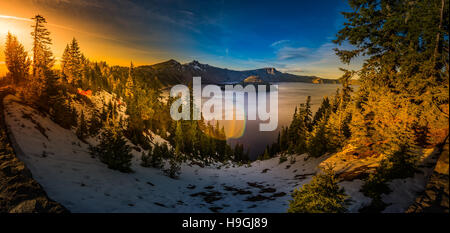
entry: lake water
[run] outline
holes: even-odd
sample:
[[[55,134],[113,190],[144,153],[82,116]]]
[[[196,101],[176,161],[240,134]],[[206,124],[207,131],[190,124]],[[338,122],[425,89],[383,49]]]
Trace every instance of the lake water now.
[[[339,88],[341,84],[321,84],[299,83],[277,83],[278,87],[278,126],[276,130],[272,131],[260,131],[259,126],[262,121],[257,118],[257,120],[220,120],[219,124],[224,126],[228,138],[227,140],[230,145],[233,146],[237,143],[243,144],[245,149],[249,151],[251,159],[256,159],[256,157],[264,153],[266,146],[272,144],[277,139],[278,133],[283,126],[288,126],[291,122],[295,107],[306,101],[307,96],[311,96],[311,106],[313,113],[317,110],[321,103],[324,96],[333,96],[336,92],[337,88]],[[248,107],[247,102],[247,95],[245,95],[245,106],[236,106],[235,111],[239,110],[247,112]],[[210,98],[202,97],[202,104]],[[225,102],[225,98],[223,98],[223,103]],[[268,102],[266,106],[270,106]],[[266,99],[269,99],[268,94]]]

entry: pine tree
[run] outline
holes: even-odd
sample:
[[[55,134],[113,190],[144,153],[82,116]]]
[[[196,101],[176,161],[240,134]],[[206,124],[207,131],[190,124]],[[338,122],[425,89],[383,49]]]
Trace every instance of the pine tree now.
[[[50,37],[50,33],[46,27],[45,28],[46,21],[44,17],[40,15],[36,15],[33,19],[34,21],[33,30],[31,34],[33,38],[33,62],[32,60],[33,67],[32,72],[32,76],[28,83],[28,88],[29,93],[27,94],[29,98],[39,98],[46,93],[42,93],[47,89],[47,81],[53,74],[51,70],[53,66],[54,62],[53,54],[49,46],[52,44]],[[44,103],[40,103],[44,105]]]
[[[164,171],[169,177],[173,179],[177,179],[179,177],[181,168],[179,161],[178,162],[177,158],[171,157],[169,160],[169,168],[165,169]]]
[[[134,67],[132,61],[129,68],[127,80],[125,86],[125,97],[128,98],[132,98],[133,96],[134,85],[133,78]]]
[[[300,188],[295,190],[292,194],[293,200],[290,200],[288,212],[291,213],[339,213],[346,212],[346,207],[348,203],[348,200],[343,188],[339,187],[337,178],[331,168],[327,168],[323,174],[319,174],[313,177],[312,182],[305,184]]]
[[[99,157],[100,161],[106,164],[110,169],[117,170],[123,172],[132,172],[131,167],[131,158],[132,160],[131,147],[127,143],[123,135],[122,131],[115,121],[108,117],[108,119],[105,124],[102,130],[103,130],[100,137],[100,141],[99,145],[90,148],[92,154]]]
[[[25,50],[23,46],[17,39],[17,37],[8,32],[5,47],[5,63],[14,84],[18,85],[17,84],[27,79],[29,68],[31,63],[28,57],[28,53]]]
[[[337,149],[343,147],[351,135],[350,124],[352,117],[349,105],[351,101],[351,97],[352,89],[349,84],[350,80],[354,73],[350,71],[340,69],[344,71],[344,75],[339,80],[342,85],[341,89],[338,91],[334,97],[334,106],[330,114],[326,123],[326,130],[328,135],[329,143],[329,149]]]
[[[76,134],[79,139],[84,140],[85,138],[88,134],[88,130],[89,130],[87,125],[83,109],[81,112],[80,119],[77,130]]]
[[[310,106],[302,103],[298,109],[296,106],[292,122],[291,123],[287,130],[287,149],[288,153],[294,153],[301,154],[306,152],[306,142],[309,131],[308,127],[311,121]],[[308,102],[309,97],[306,101]]]
[[[312,130],[312,119],[311,102],[311,96],[307,96],[307,99],[305,105],[304,122],[306,128],[310,131]]]
[[[46,27],[45,28],[46,20],[42,15],[37,15],[31,19],[34,20],[33,30],[31,34],[33,38],[33,76],[37,76],[38,69],[42,69],[43,71],[47,71],[51,69],[54,63],[53,55],[50,49],[50,45],[53,43],[50,37],[50,33]]]
[[[261,156],[263,157],[259,159],[264,160],[270,159],[271,156],[269,152],[270,148],[269,150],[268,145],[265,150],[263,155]]]
[[[182,152],[184,148],[184,144],[183,133],[181,121],[177,121],[176,123],[175,140],[175,153],[178,154]]]
[[[307,150],[309,155],[313,157],[318,157],[322,155],[330,150],[329,146],[329,140],[327,136],[326,127],[326,123],[327,118],[323,115],[322,119],[315,124],[311,133],[308,138],[307,145]]]
[[[324,116],[327,121],[331,111],[331,107],[330,102],[328,97],[324,97],[321,104],[319,108],[314,115],[313,122],[312,120],[312,125],[316,125],[318,121],[322,120],[322,119]]]
[[[63,75],[67,76],[69,72],[70,68],[71,54],[70,48],[70,44],[67,44],[64,50],[63,54],[61,58],[61,70]]]
[[[61,63],[62,72],[66,79],[68,83],[76,83],[80,81],[81,81],[82,72],[82,68],[84,57],[80,50],[80,48],[78,42],[75,38],[73,38],[70,44],[66,45],[66,47],[62,56]]]
[[[71,106],[69,101],[62,95],[58,95],[53,99],[52,100],[52,105],[50,109],[51,117],[52,115],[52,120],[59,124],[62,127],[67,129],[71,129],[72,126],[76,126],[77,119],[76,110],[74,113],[74,109]]]
[[[99,118],[95,112],[93,113],[92,113],[91,117],[88,122],[89,128],[89,135],[94,136],[92,135],[97,135],[99,131],[102,127],[102,124]]]
[[[200,137],[198,126],[198,122],[196,121],[192,121],[188,133],[188,139],[189,137],[191,141],[191,145],[192,151],[194,156],[197,156],[199,151],[201,150],[200,145],[200,141],[199,137]]]

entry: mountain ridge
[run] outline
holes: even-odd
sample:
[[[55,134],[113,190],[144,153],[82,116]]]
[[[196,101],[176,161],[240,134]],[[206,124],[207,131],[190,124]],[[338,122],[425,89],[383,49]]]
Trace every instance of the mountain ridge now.
[[[276,68],[271,67],[267,67],[250,70],[239,71],[226,68],[217,67],[201,63],[196,60],[183,64],[173,59],[151,65],[145,65],[136,67],[137,72],[145,72],[154,77],[157,77],[163,85],[168,86],[179,84],[188,84],[192,82],[192,77],[198,76],[202,77],[202,83],[207,84],[232,84],[239,83],[251,76],[258,76],[263,82],[293,82],[316,83],[323,83],[336,84],[340,81],[331,79],[326,79],[315,76],[302,76],[278,71]]]

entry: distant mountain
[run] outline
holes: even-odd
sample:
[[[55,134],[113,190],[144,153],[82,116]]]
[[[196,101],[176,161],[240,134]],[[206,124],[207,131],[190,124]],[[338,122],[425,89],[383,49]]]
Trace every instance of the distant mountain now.
[[[156,78],[165,86],[169,86],[177,84],[188,84],[192,82],[192,77],[198,76],[202,77],[202,83],[207,84],[215,84],[240,83],[250,76],[254,76],[264,82],[294,82],[317,83],[338,83],[338,80],[324,79],[314,76],[300,76],[287,73],[283,73],[273,68],[264,68],[252,70],[240,71],[233,70],[211,66],[207,64],[202,64],[195,60],[189,63],[182,64],[172,59],[168,61],[152,65],[142,66],[138,67],[134,70],[144,76],[148,76]]]

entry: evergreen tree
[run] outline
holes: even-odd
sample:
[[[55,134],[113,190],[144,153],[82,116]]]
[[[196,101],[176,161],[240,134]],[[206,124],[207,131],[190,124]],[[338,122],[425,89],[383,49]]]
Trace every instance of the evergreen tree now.
[[[92,113],[91,117],[88,122],[89,128],[89,135],[96,135],[98,133],[102,126],[102,124],[99,118],[95,112],[93,113]]]
[[[83,56],[80,50],[80,48],[78,42],[75,38],[73,38],[70,44],[67,45],[62,56],[61,64],[62,72],[66,79],[68,83],[72,83],[77,82],[81,80],[81,76],[83,61]]]
[[[310,131],[312,130],[312,119],[311,102],[311,96],[307,96],[307,99],[305,105],[304,122],[305,125],[309,132]]]
[[[115,121],[108,117],[108,119],[103,127],[102,132],[100,137],[100,141],[99,145],[90,148],[93,155],[98,156],[101,162],[107,164],[108,168],[116,170],[123,172],[131,172],[131,158],[132,160],[131,147],[127,143],[120,128]]]
[[[33,38],[33,62],[32,60],[33,67],[32,72],[32,76],[28,83],[28,96],[30,99],[35,98],[40,98],[43,94],[47,87],[47,80],[53,76],[53,74],[51,70],[53,66],[54,62],[53,54],[50,48],[51,43],[50,33],[46,27],[45,28],[46,21],[44,17],[40,15],[37,15],[31,19],[34,20],[33,30],[31,34]],[[44,105],[46,103],[40,103]]]
[[[308,154],[314,157],[318,157],[322,155],[330,150],[329,146],[329,139],[327,136],[326,126],[326,122],[327,118],[323,115],[322,119],[315,124],[311,133],[308,138],[307,145]]]
[[[84,140],[88,134],[88,128],[85,117],[83,109],[81,112],[80,119],[77,130],[76,134],[79,139]]]
[[[313,177],[312,182],[305,184],[300,188],[293,191],[293,200],[290,200],[288,212],[291,213],[339,213],[346,212],[346,207],[348,203],[347,198],[345,194],[344,189],[339,187],[337,178],[331,168],[327,168],[323,174],[319,174]]]
[[[132,62],[131,62],[128,74],[127,80],[125,86],[125,97],[128,98],[132,98],[133,96],[133,91],[134,87],[133,76],[134,67]]]
[[[62,127],[67,129],[71,129],[72,126],[76,126],[77,118],[76,111],[71,107],[70,102],[66,99],[64,95],[56,95],[54,99],[52,99],[52,105],[50,109],[50,113],[52,117],[52,120],[59,124]]]
[[[25,50],[23,46],[17,39],[17,37],[8,32],[6,40],[5,49],[5,63],[14,84],[17,84],[23,81],[28,77],[29,67],[31,63],[28,57],[28,53]]]
[[[320,106],[314,115],[314,117],[312,123],[313,126],[317,124],[317,122],[322,120],[322,118],[325,118],[325,120],[328,120],[329,115],[331,111],[331,107],[330,102],[328,97],[324,97]]]
[[[291,123],[287,130],[287,149],[289,153],[294,153],[301,154],[307,151],[307,147],[306,142],[309,131],[309,127],[311,120],[311,113],[309,103],[310,98],[308,98],[307,101],[308,104],[300,104],[299,108],[296,107],[295,110],[292,122]]]
[[[164,155],[163,154],[163,149],[161,149],[159,142],[152,147],[151,146],[146,154],[144,150],[142,153],[141,160],[141,166],[145,167],[162,168],[162,159]]]
[[[69,64],[71,60],[71,53],[70,44],[67,44],[62,55],[61,60],[61,68],[62,74],[67,76],[67,75],[69,72],[70,66]]]
[[[31,19],[34,20],[33,30],[31,34],[33,38],[33,76],[37,76],[38,69],[42,69],[44,73],[46,71],[51,69],[54,63],[53,53],[51,52],[50,45],[53,43],[50,37],[50,33],[46,27],[45,28],[46,20],[42,15],[37,15]]]
[[[182,127],[181,121],[177,121],[176,123],[175,140],[175,153],[178,154],[182,152],[184,148],[184,143]]]
[[[334,97],[334,102],[336,105],[333,110],[330,114],[326,123],[326,130],[328,135],[329,143],[329,149],[337,149],[343,147],[351,135],[350,127],[350,123],[352,118],[352,114],[350,110],[349,104],[351,100],[352,87],[351,89],[350,84],[350,80],[354,73],[350,71],[340,69],[344,71],[344,75],[340,79],[342,86],[341,88]]]
[[[174,156],[169,159],[169,167],[163,171],[168,175],[166,176],[168,176],[173,179],[177,179],[179,177],[181,168],[178,156]]]

